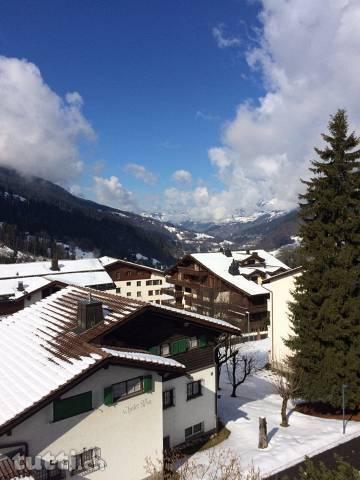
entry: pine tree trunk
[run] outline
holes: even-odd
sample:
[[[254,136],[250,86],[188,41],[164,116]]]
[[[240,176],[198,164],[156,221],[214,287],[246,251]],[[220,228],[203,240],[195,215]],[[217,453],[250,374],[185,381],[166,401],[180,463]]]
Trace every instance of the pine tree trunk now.
[[[284,398],[282,399],[281,414],[281,426],[284,427],[288,427],[289,425],[287,415],[287,408],[288,398]]]

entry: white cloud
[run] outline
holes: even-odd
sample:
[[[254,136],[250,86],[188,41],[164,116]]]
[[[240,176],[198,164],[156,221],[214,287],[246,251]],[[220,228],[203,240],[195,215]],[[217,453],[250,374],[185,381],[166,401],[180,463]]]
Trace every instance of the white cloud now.
[[[360,42],[360,2],[356,0],[324,0],[318,3],[311,0],[262,0],[262,10],[260,18],[263,26],[259,43],[248,50],[246,57],[250,68],[256,70],[261,77],[267,93],[255,103],[245,102],[238,106],[235,117],[224,126],[220,145],[209,150],[209,158],[223,184],[223,190],[219,192],[209,192],[206,204],[197,201],[195,192],[167,192],[172,196],[181,199],[183,209],[194,219],[220,219],[221,215],[228,216],[237,209],[243,208],[249,213],[255,210],[260,202],[267,202],[273,209],[292,208],[298,204],[297,197],[302,188],[299,177],[306,178],[309,174],[310,160],[316,157],[312,147],[321,145],[320,133],[326,131],[329,115],[335,113],[338,108],[348,109],[351,126],[360,134],[360,111],[356,102],[360,88],[360,64],[359,60]]]
[[[94,133],[92,128],[81,112],[82,99],[78,92],[68,93],[63,99],[50,89],[43,79],[39,70],[34,64],[24,60],[1,56],[0,64],[0,166],[12,167],[25,174],[34,174],[58,182],[66,182],[81,172],[83,164],[77,146],[78,138],[94,138]]]
[[[119,209],[133,211],[137,209],[137,206],[132,194],[132,193],[125,189],[120,182],[118,177],[114,176],[108,178],[96,176],[94,178],[95,195],[98,202]]]
[[[154,185],[155,184],[157,179],[156,175],[152,172],[148,170],[142,165],[134,163],[129,163],[124,166],[124,170],[132,175],[136,178],[141,180],[145,183],[150,185]]]
[[[180,183],[189,184],[192,182],[192,176],[190,172],[186,170],[180,169],[181,170],[177,170],[172,174],[171,178],[175,181]]]
[[[212,32],[213,37],[216,41],[218,47],[221,48],[238,47],[241,43],[240,39],[237,37],[232,36],[227,36],[224,32],[225,28],[224,24],[220,24],[215,27],[213,27]]]

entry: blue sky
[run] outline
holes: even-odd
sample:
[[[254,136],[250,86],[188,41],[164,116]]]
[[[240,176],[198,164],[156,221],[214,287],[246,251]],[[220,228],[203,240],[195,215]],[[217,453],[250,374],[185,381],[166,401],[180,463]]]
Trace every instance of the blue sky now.
[[[293,125],[295,108],[303,109],[302,88],[318,88],[324,79],[313,80],[307,73],[311,67],[317,72],[317,60],[303,50],[306,41],[323,44],[340,29],[340,20],[352,22],[342,2],[327,0],[329,10],[314,8],[309,16],[309,0],[208,0],[78,1],[13,0],[1,2],[0,27],[0,49],[3,65],[0,69],[0,94],[6,95],[6,104],[11,118],[0,119],[6,126],[6,144],[14,147],[0,151],[0,163],[14,165],[25,173],[34,172],[64,185],[85,196],[126,209],[142,210],[163,209],[175,218],[185,212],[195,219],[221,219],[243,208],[250,213],[262,199],[272,208],[289,208],[295,204],[299,176],[305,174],[306,158],[311,152],[310,143],[304,148],[294,144],[299,121]],[[302,122],[301,127],[314,142],[331,110],[322,106],[308,115],[315,135]],[[17,140],[27,122],[18,123],[19,116],[28,119],[29,131],[25,142]],[[280,172],[293,173],[294,177],[289,183],[289,192],[280,193],[285,181]],[[280,140],[282,129],[292,128],[292,141]],[[328,75],[335,86],[344,79],[336,77],[336,63]],[[34,108],[26,108],[15,98],[31,99]],[[312,23],[319,18],[324,28],[317,29],[315,37]],[[184,175],[171,178],[176,170],[185,170],[191,177]],[[327,58],[328,53],[315,49],[315,54]],[[334,100],[346,106],[347,98],[338,98]],[[349,9],[356,9],[356,2],[349,1]],[[56,129],[62,129],[62,137],[56,138]],[[284,101],[289,111],[280,111]],[[17,160],[23,150],[25,160]],[[55,102],[51,112],[47,105]],[[70,92],[77,92],[71,97],[65,97]]]

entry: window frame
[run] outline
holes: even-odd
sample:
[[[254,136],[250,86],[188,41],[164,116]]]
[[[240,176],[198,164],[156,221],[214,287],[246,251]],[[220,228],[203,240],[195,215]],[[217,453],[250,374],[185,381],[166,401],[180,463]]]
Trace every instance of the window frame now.
[[[170,388],[170,389],[163,391],[163,410],[165,410],[167,409],[175,406],[175,397],[174,392],[175,394],[175,388]],[[169,394],[170,395],[169,402],[166,402],[165,399],[167,394]]]
[[[118,382],[111,385],[112,389],[113,400],[113,404],[123,400],[137,396],[143,393],[144,393],[144,376],[137,376],[139,377],[135,377],[122,381],[123,382]],[[130,393],[128,393],[128,382],[132,382],[135,380],[139,380],[140,382],[140,390]],[[126,390],[126,394],[122,396],[116,397],[114,390],[114,387],[118,386],[124,384],[125,384]]]
[[[202,384],[201,380],[194,380],[194,381],[187,383],[186,394],[187,392],[187,401],[197,398],[203,395],[202,390]],[[198,390],[197,393],[194,393],[194,386],[196,385],[198,386]],[[191,392],[189,392],[189,389],[191,389]]]

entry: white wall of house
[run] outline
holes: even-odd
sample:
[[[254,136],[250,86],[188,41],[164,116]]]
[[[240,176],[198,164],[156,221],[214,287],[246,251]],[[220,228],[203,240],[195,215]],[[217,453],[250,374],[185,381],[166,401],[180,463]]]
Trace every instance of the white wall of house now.
[[[0,437],[0,449],[3,444],[28,442],[30,456],[42,456],[49,452],[53,455],[68,454],[72,451],[80,453],[85,449],[96,447],[101,448],[101,456],[106,463],[105,470],[71,478],[84,478],[106,480],[122,479],[131,480],[142,480],[147,476],[144,468],[146,456],[155,459],[162,458],[163,425],[162,396],[162,385],[160,376],[156,373],[140,369],[117,366],[111,366],[100,370],[60,398],[65,398],[92,390],[93,410],[61,421],[53,422],[53,407],[51,403],[13,429],[11,435]],[[153,376],[153,391],[122,400],[111,406],[104,405],[104,388],[121,381],[148,374]]]
[[[117,293],[122,296],[134,299],[153,302],[161,303],[161,301],[167,299],[167,295],[162,294],[162,288],[171,286],[167,283],[163,274],[151,273],[150,279],[116,281],[114,282],[117,288],[117,290],[108,291],[111,293]]]
[[[275,279],[275,278],[269,283],[262,285],[267,288],[271,293],[270,299],[268,301],[268,307],[270,314],[270,318],[269,335],[271,339],[271,362],[275,365],[284,361],[291,353],[284,343],[284,339],[288,339],[292,333],[291,324],[289,317],[289,302],[293,301],[293,292],[295,288],[295,281],[298,276],[302,274],[298,270],[296,273]]]
[[[175,388],[175,406],[164,409],[164,437],[170,436],[170,446],[173,447],[182,443],[185,441],[185,429],[192,426],[203,422],[204,432],[208,432],[216,428],[216,376],[215,367],[211,367],[206,369],[197,371],[188,375],[163,382],[163,391]],[[202,380],[202,395],[187,401],[187,383],[197,380]]]

